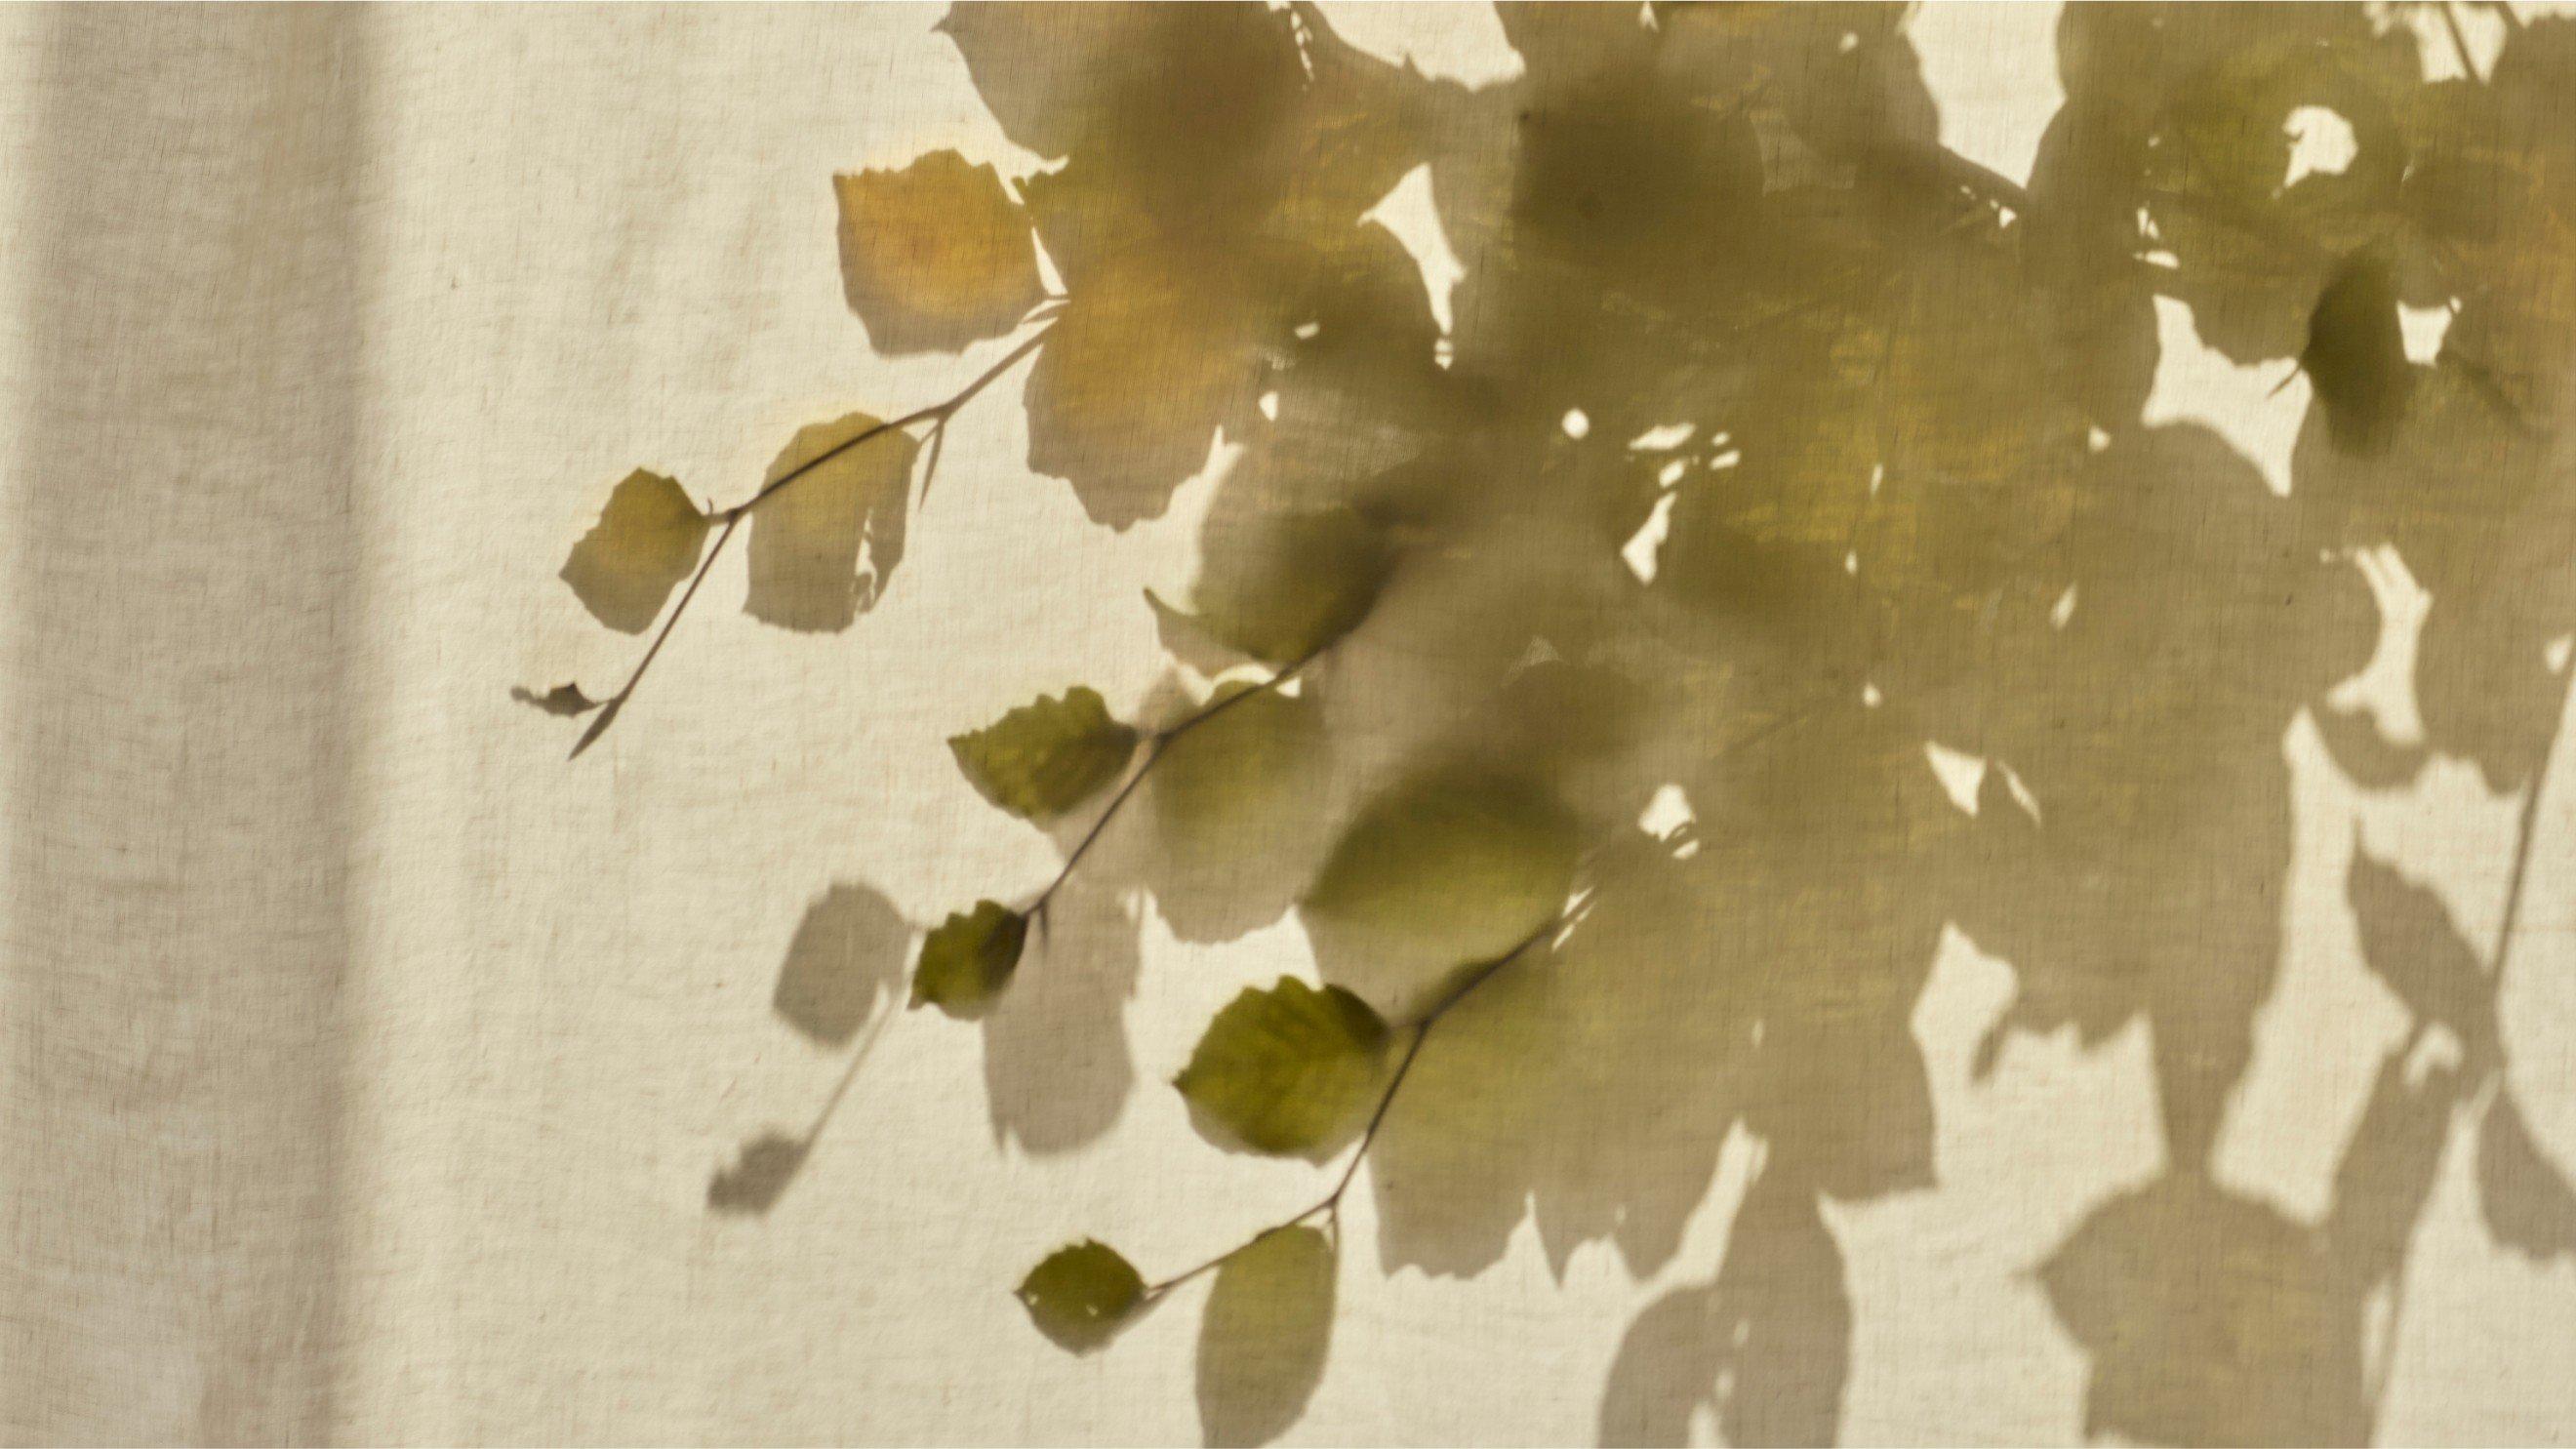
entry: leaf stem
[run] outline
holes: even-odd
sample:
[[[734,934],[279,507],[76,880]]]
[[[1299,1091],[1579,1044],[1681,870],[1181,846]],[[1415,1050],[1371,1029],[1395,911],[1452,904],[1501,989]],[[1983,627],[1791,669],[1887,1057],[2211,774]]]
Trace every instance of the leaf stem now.
[[[2445,0],[2438,8],[2447,33],[2463,70],[2472,81],[2483,86],[2487,78],[2480,73],[2456,11],[2457,7],[2453,0]]]
[[[1055,876],[1023,912],[1033,920],[1041,917],[1048,905],[1172,743],[1246,699],[1278,690],[1322,655],[1325,645],[1281,668],[1262,682],[1218,699],[1172,726],[1154,732],[1147,741],[1144,762],[1129,776],[1074,847]]]
[[[2506,896],[2487,981],[2488,1008],[2491,1015],[2500,991],[2517,928],[2540,811],[2559,735],[2565,732],[2576,695],[2576,661],[2571,661],[2551,730],[2522,800]],[[2374,1418],[2382,1406],[2393,1375],[2391,1371],[2399,1327],[2405,1311],[2408,1276],[2401,1264],[2392,1281],[2390,1303],[2383,1331],[2376,1381],[2367,1390]],[[2419,1017],[2407,1041],[2397,1049],[2400,1056],[2410,1053],[2431,1029],[2431,1019]],[[2494,1090],[2505,1090],[2500,1080]]]
[[[1558,934],[1577,914],[1571,909],[1548,922],[1505,953],[1472,969],[1412,1023],[1406,1046],[1331,1191],[1301,1211],[1257,1231],[1238,1245],[1196,1266],[1148,1286],[1144,1297],[1149,1302],[1211,1271],[1269,1237],[1322,1216],[1329,1230],[1337,1233],[1339,1210],[1432,1030],[1444,1016],[1505,967],[1524,956],[1533,946]]]
[[[2551,730],[2521,805],[2515,849],[2489,979],[2490,996],[2499,990],[2517,929],[2538,822],[2539,810],[2560,735],[2566,731],[2572,702],[2576,702],[2576,659],[2566,667],[2567,678]]]
[[[1305,1209],[1260,1230],[1235,1247],[1192,1268],[1148,1286],[1144,1296],[1149,1303],[1175,1288],[1211,1271],[1271,1235],[1321,1217],[1336,1231],[1340,1206],[1382,1128],[1431,1031],[1450,1012],[1491,979],[1543,941],[1553,939],[1582,916],[1585,903],[1578,901],[1502,954],[1466,972],[1410,1025],[1410,1038],[1331,1192]],[[1721,747],[1712,758],[1724,758],[1753,747],[1812,716],[1820,705],[1780,715]],[[1217,712],[1213,709],[1175,729],[1174,733]]]
[[[1047,323],[947,400],[862,430],[767,483],[743,503],[706,515],[722,525],[715,542],[701,559],[691,580],[623,686],[605,701],[568,756],[576,759],[603,735],[635,691],[742,521],[771,496],[853,449],[880,436],[927,422],[944,437],[945,424],[974,398],[1039,349],[1053,330],[1055,309],[1042,307],[1030,317]],[[934,447],[932,466],[935,470],[938,453]]]

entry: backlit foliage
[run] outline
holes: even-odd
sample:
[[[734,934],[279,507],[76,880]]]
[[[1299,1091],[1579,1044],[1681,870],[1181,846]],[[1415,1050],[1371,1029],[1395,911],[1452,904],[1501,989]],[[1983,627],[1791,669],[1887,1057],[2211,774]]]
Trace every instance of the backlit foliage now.
[[[1605,1439],[1677,1442],[1702,1408],[1737,1442],[1833,1438],[1855,1312],[1824,1205],[1934,1185],[1932,1098],[1911,1021],[1945,929],[2010,964],[2017,986],[1979,1070],[2018,1033],[2070,1032],[2088,1046],[2139,1023],[2152,1045],[2167,1167],[2030,1256],[2062,1325],[2089,1358],[2092,1432],[2187,1442],[2358,1442],[2373,1433],[2389,1350],[2367,1309],[2398,1280],[2454,1116],[2474,1118],[2486,1215],[2500,1244],[2534,1256],[2576,1255],[2576,1202],[2505,1089],[2494,1005],[2503,949],[2470,947],[2431,892],[2358,852],[2349,884],[2365,960],[2418,1025],[2387,1062],[2315,1223],[2217,1182],[2210,1163],[2280,966],[2292,820],[2284,735],[2306,715],[2356,783],[2399,784],[2436,754],[2473,760],[2495,788],[2537,792],[2568,678],[2548,648],[2575,620],[2566,439],[2576,395],[2576,23],[2515,20],[2488,75],[2427,80],[2441,18],[2342,6],[2074,6],[2058,26],[2061,107],[2024,186],[1947,152],[1899,8],[1659,5],[1501,6],[1521,75],[1480,89],[1429,78],[1346,45],[1310,6],[959,6],[940,23],[1004,134],[1041,163],[1010,177],[946,151],[836,181],[846,298],[881,352],[1018,343],[951,402],[884,424],[858,413],[798,433],[755,498],[712,514],[652,473],[620,483],[563,574],[604,624],[639,633],[749,518],[752,616],[793,630],[847,629],[894,580],[913,492],[958,408],[1023,362],[1029,464],[1114,530],[1157,518],[1225,442],[1189,598],[1151,601],[1176,667],[1156,707],[1122,722],[1080,681],[951,742],[974,788],[1016,816],[1077,823],[1054,884],[963,904],[921,946],[911,1000],[981,1016],[1102,934],[1059,888],[1141,892],[1183,940],[1221,942],[1295,912],[1317,969],[1227,1005],[1176,1085],[1211,1138],[1236,1151],[1347,1156],[1327,1197],[1210,1265],[1156,1280],[1087,1240],[1041,1263],[1018,1290],[1040,1329],[1078,1351],[1210,1272],[1199,1389],[1212,1440],[1265,1440],[1290,1425],[1323,1371],[1342,1245],[1340,1205],[1365,1160],[1385,1267],[1477,1273],[1529,1219],[1552,1261],[1605,1239],[1642,1275],[1670,1261],[1734,1131],[1759,1141],[1761,1162],[1715,1275],[1644,1312],[1604,1390]],[[2145,420],[2165,298],[2227,359],[2305,376],[2311,401],[2286,496],[2211,430]],[[880,897],[837,887],[798,937],[777,1002],[801,1031],[843,1043],[893,990],[902,930]],[[2427,737],[2395,741],[2325,699],[2371,657],[2382,626],[2358,559],[2391,550],[2432,596],[2414,686]],[[1464,277],[1441,309],[1374,207],[1423,168]],[[716,1210],[766,1212],[814,1143],[759,1138],[709,1191]],[[2290,116],[2305,107],[2341,115],[2357,145],[2343,170],[2290,176]],[[1926,761],[1932,745],[1983,761],[1973,810],[1952,803]],[[2409,361],[2400,306],[2451,314],[2438,357]],[[530,701],[604,728],[635,688],[599,701],[568,687]],[[1689,822],[1650,833],[1639,819],[1677,790]],[[1141,849],[1086,859],[1107,830],[1136,831]]]

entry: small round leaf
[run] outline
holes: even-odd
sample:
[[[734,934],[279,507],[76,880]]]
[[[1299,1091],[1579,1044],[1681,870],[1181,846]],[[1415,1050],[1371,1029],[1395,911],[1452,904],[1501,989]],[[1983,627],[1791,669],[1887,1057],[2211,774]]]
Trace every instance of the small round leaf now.
[[[617,484],[597,523],[574,547],[559,575],[600,622],[622,633],[640,633],[653,623],[673,589],[696,568],[710,523],[675,479],[639,469]]]
[[[1087,1353],[1107,1343],[1143,1302],[1146,1288],[1136,1269],[1117,1251],[1093,1240],[1061,1248],[1034,1267],[1016,1291],[1036,1327],[1057,1345],[1075,1353]]]
[[[934,1004],[953,1017],[968,1018],[979,1014],[1006,985],[1017,966],[1025,942],[1027,917],[988,900],[978,902],[971,911],[952,914],[925,939],[914,977],[911,1005]]]

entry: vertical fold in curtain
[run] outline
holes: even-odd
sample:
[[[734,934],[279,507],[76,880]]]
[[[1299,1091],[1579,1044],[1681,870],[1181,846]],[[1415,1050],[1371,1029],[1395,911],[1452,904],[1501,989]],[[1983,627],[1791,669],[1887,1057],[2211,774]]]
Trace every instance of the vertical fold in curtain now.
[[[343,1050],[338,991],[349,964],[351,654],[357,639],[362,263],[360,212],[368,17],[350,8],[60,8],[16,22],[33,91],[11,102],[17,214],[7,228],[15,434],[0,521],[5,548],[6,964],[0,979],[0,1169],[15,1261],[0,1270],[0,1437],[35,1442],[311,1442],[333,1425]]]

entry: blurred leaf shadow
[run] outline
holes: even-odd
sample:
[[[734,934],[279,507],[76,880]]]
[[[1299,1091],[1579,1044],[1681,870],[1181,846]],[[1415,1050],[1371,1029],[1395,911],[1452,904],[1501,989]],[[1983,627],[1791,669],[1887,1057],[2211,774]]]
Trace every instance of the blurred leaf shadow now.
[[[852,202],[908,218],[915,193],[971,200],[972,238],[922,261],[924,297],[902,291],[904,253],[860,227],[854,304],[891,350],[960,347],[1028,317],[1036,240],[1066,285],[1027,382],[1028,464],[1113,530],[1157,518],[1217,458],[1190,597],[1152,602],[1169,653],[1219,683],[1204,700],[1169,678],[1143,704],[1141,757],[1109,801],[1052,827],[1069,874],[1038,900],[1026,965],[981,1025],[994,1134],[1033,1156],[1072,1153],[1110,1130],[1136,1083],[1125,1025],[1146,901],[1183,942],[1219,944],[1296,915],[1323,977],[1415,1035],[1367,1153],[1381,1268],[1466,1277],[1499,1263],[1525,1220],[1560,1277],[1586,1244],[1609,1244],[1639,1277],[1672,1264],[1737,1132],[1763,1153],[1712,1278],[1662,1295],[1631,1325],[1600,1402],[1605,1442],[1684,1443],[1705,1409],[1729,1442],[1832,1443],[1852,1365],[1853,1294],[1823,1206],[1936,1187],[1932,1092],[1913,1021],[1945,930],[2010,965],[2014,993],[1973,1060],[1983,1080],[2023,1033],[2147,1031],[2166,1162],[2037,1257],[2037,1282],[2087,1363],[2086,1433],[2189,1443],[2365,1441],[2377,1426],[2410,1247],[2456,1121],[2475,1112],[2481,1205],[2497,1243],[2543,1260],[2576,1254],[2576,1199],[2511,1096],[2494,1009],[2505,952],[2473,949],[2431,890],[2358,850],[2347,883],[2363,960],[2413,1019],[2379,1071],[2318,1222],[2299,1222],[2212,1172],[2279,972],[2295,825],[2286,739],[2304,714],[2350,782],[2394,789],[2438,754],[2536,799],[2566,698],[2576,530],[2557,439],[2576,417],[2576,134],[2564,126],[2576,21],[2515,21],[2489,75],[2430,81],[2419,33],[2355,6],[2067,6],[2054,36],[2063,94],[2025,187],[1949,150],[1900,7],[1501,4],[1519,76],[1470,88],[1350,48],[1312,6],[957,6],[941,24],[1004,135],[1050,163],[1006,192],[952,154],[843,188]],[[1199,1345],[1199,1408],[1210,1443],[1264,1443],[1291,1428],[1324,1373],[1342,1255],[1337,1210],[1219,1259]],[[796,934],[775,1004],[811,1040],[847,1046],[896,987],[907,927],[873,891],[835,886]],[[2310,385],[2285,492],[2212,427],[2150,419],[2165,302],[2214,350]],[[2430,595],[2412,683],[2426,738],[2401,747],[2325,700],[2371,661],[2385,626],[2355,557],[2388,550]],[[1417,172],[1463,275],[1436,300],[1376,208]],[[760,1137],[709,1190],[713,1208],[765,1212],[804,1161],[811,1135]],[[680,499],[612,623],[646,625],[709,521]],[[2354,134],[2344,166],[2294,172],[2294,120],[2331,110]],[[2433,359],[2411,357],[2406,312],[2449,317]],[[1093,838],[1135,785],[1140,816]]]

